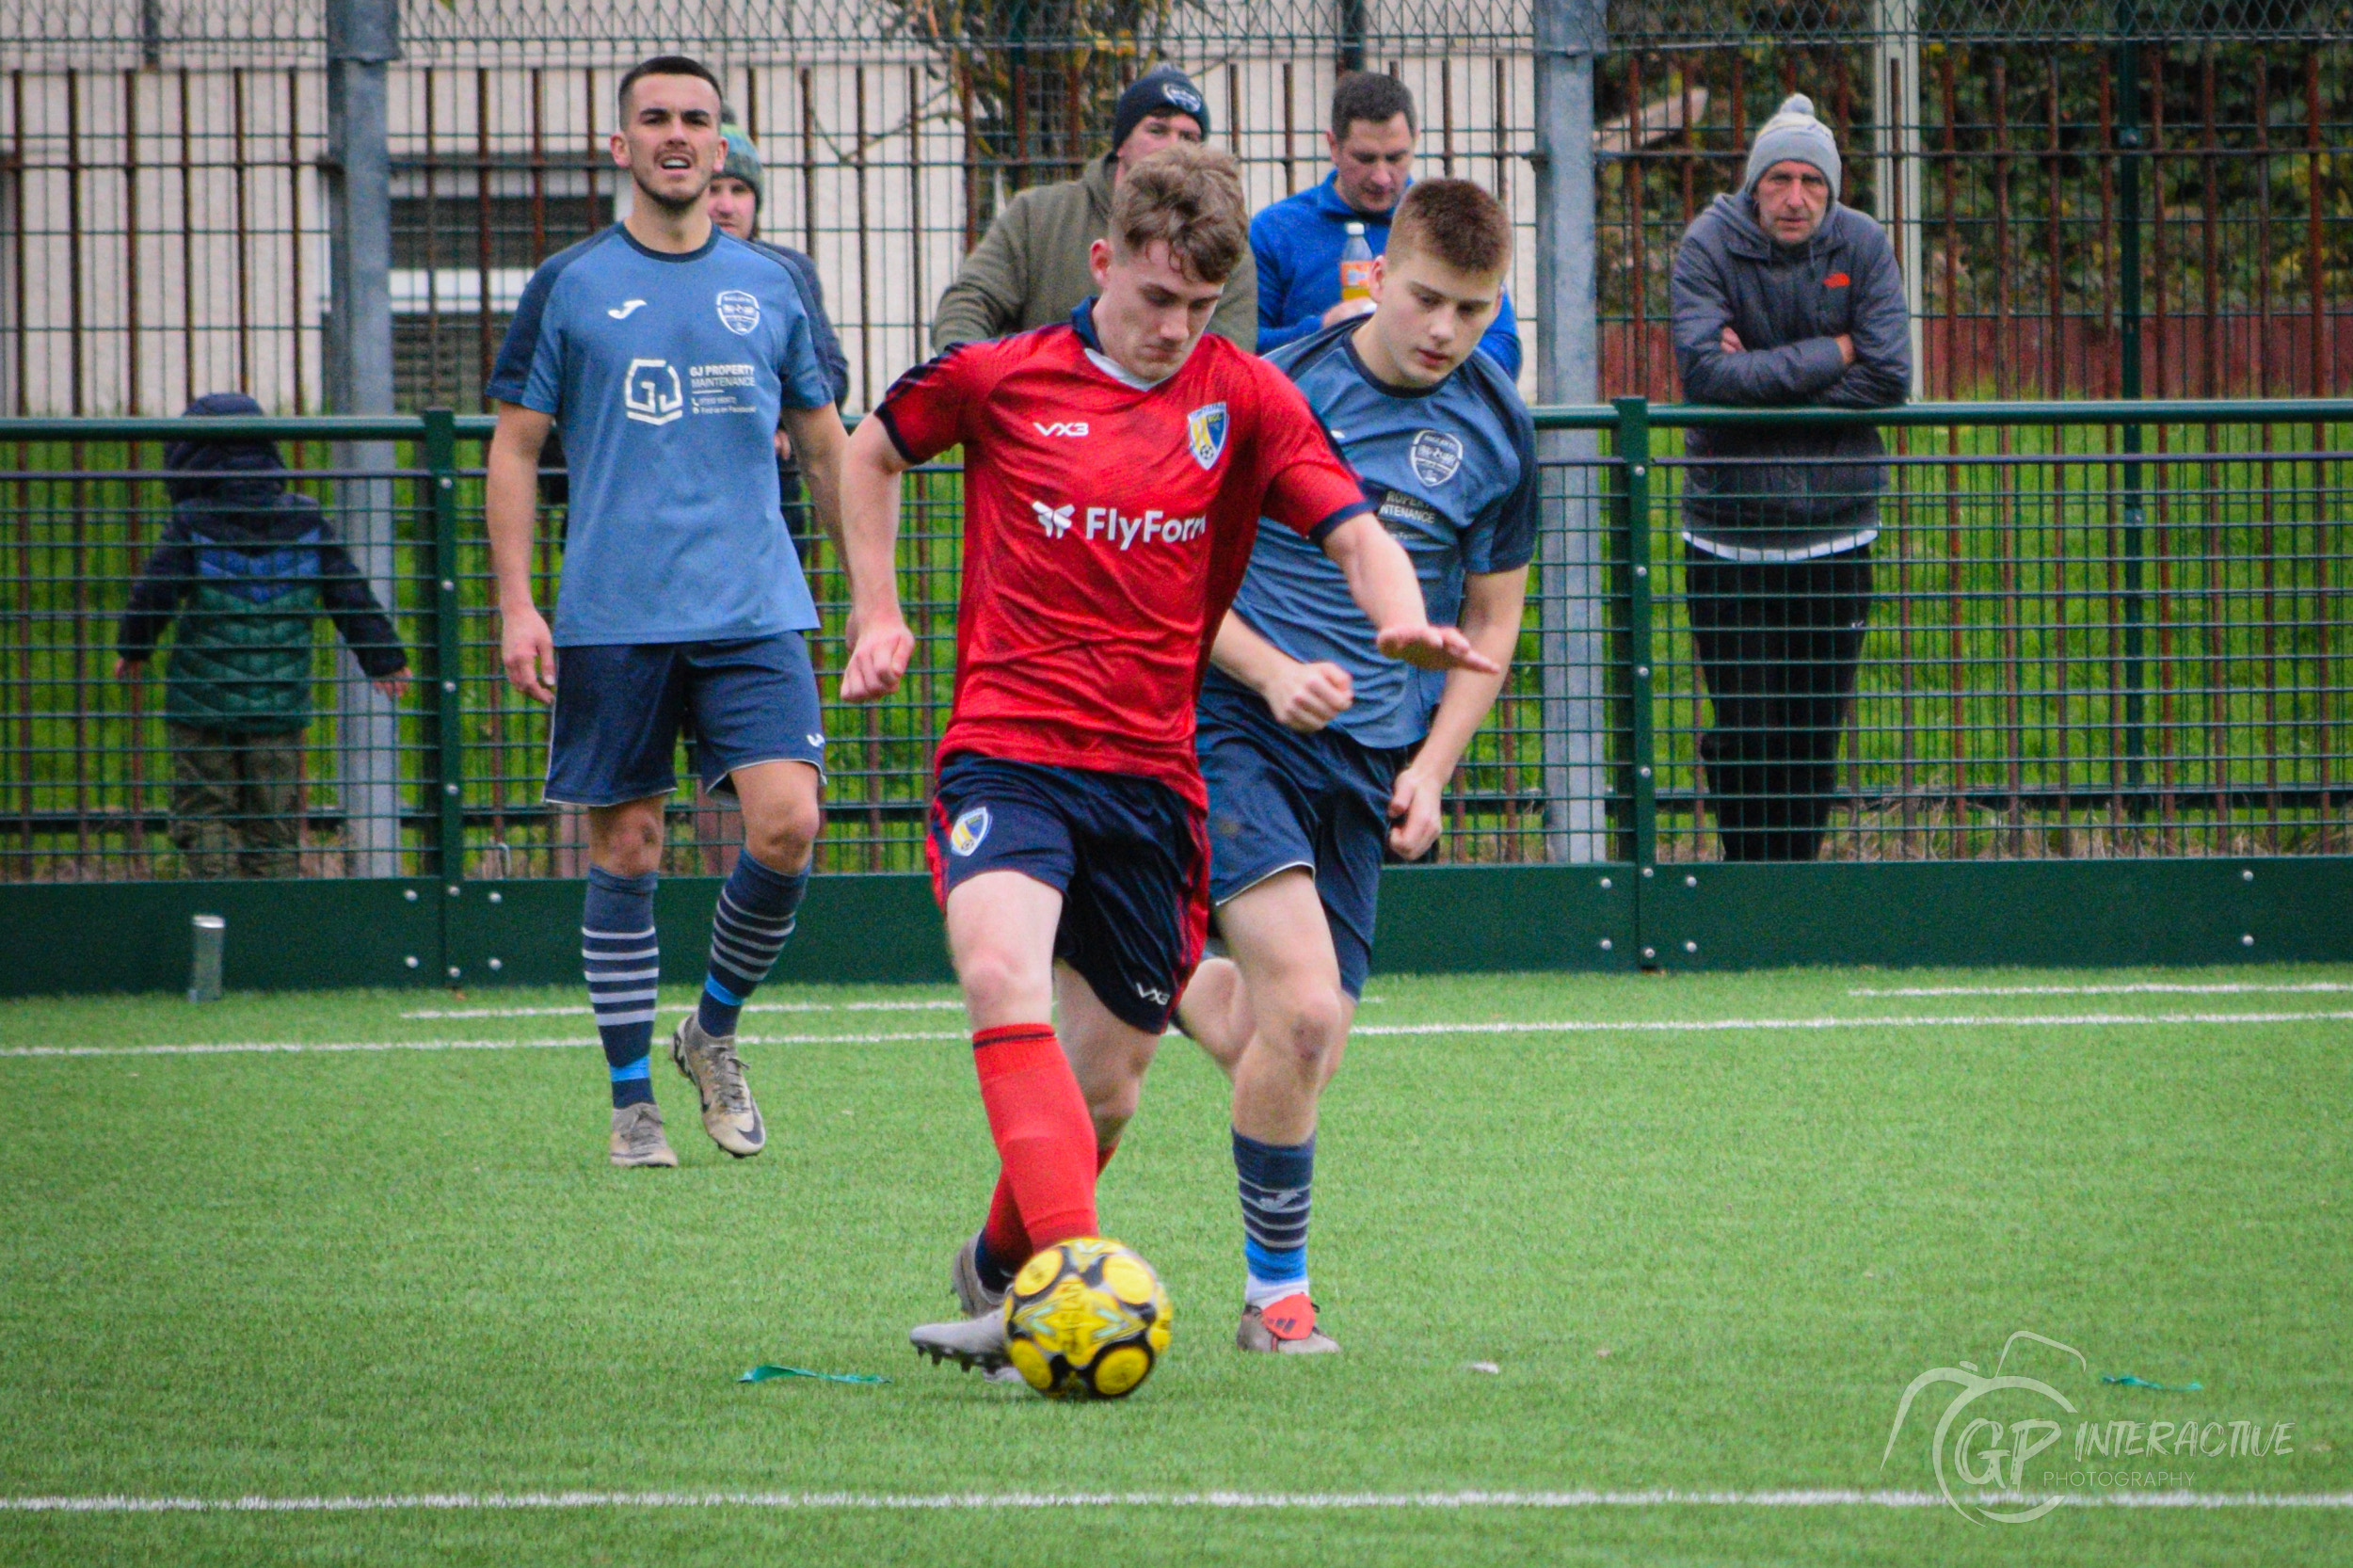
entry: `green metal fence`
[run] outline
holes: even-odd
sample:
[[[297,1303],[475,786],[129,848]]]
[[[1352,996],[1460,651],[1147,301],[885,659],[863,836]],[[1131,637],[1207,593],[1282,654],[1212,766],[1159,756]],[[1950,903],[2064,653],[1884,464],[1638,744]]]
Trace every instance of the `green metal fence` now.
[[[1835,775],[1822,786],[1823,859],[1845,861],[2333,856],[2353,851],[2353,647],[2345,518],[2353,402],[1933,405],[1808,419],[1881,427],[1889,451],[1853,700],[1833,705]],[[238,824],[292,842],[305,878],[411,876],[452,882],[578,876],[585,871],[584,823],[540,799],[547,715],[503,682],[481,519],[481,452],[490,422],[433,412],[418,419],[240,421],[234,432],[280,441],[295,488],[314,494],[344,538],[390,540],[357,552],[408,647],[416,684],[396,709],[372,692],[322,621],[312,657],[312,720],[295,740],[295,792],[244,796]],[[1675,865],[1722,858],[1721,759],[1703,764],[1706,733],[1728,725],[1695,648],[1683,508],[1687,432],[1786,420],[1775,412],[1650,406],[1629,398],[1613,407],[1544,411],[1545,522],[1528,630],[1506,694],[1455,781],[1439,862]],[[168,513],[159,457],[183,421],[0,421],[0,571],[8,600],[0,746],[0,881],[176,881],[199,870],[183,843],[189,760],[160,710],[171,639],[142,680],[115,676],[117,625]],[[919,653],[900,696],[869,709],[832,705],[822,869],[831,872],[918,871],[929,758],[950,700],[959,554],[959,473],[936,466],[910,475],[900,569]],[[682,760],[666,870],[683,875],[725,871],[740,828],[724,807],[695,794]],[[801,530],[825,629],[813,642],[824,686],[840,664],[843,585],[829,549]],[[543,605],[553,601],[563,518],[545,515],[537,564]],[[400,466],[363,473],[351,454],[387,441]]]

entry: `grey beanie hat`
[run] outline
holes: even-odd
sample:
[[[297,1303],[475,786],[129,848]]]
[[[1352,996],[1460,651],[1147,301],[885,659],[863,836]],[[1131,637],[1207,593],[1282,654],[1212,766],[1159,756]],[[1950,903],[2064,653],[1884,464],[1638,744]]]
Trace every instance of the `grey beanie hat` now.
[[[741,125],[727,120],[721,126],[727,148],[726,158],[718,175],[739,179],[751,188],[756,209],[764,205],[764,172],[761,160],[756,147]]]
[[[1785,100],[1774,116],[1760,128],[1753,140],[1745,169],[1742,191],[1752,196],[1762,175],[1775,164],[1785,161],[1803,162],[1819,169],[1828,181],[1833,201],[1838,198],[1841,184],[1841,158],[1832,131],[1816,117],[1813,103],[1803,94],[1794,94]]]

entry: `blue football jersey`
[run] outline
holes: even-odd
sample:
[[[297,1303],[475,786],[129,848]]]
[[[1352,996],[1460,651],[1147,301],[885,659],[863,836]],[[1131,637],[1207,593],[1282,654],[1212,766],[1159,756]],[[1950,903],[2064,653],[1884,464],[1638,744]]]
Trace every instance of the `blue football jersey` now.
[[[728,640],[814,628],[819,622],[782,517],[773,438],[783,408],[829,407],[833,397],[795,280],[781,257],[716,231],[704,248],[684,255],[651,251],[617,224],[544,262],[525,287],[488,387],[490,396],[552,415],[560,424],[569,471],[569,517],[553,632],[558,646]]]
[[[1267,356],[1297,383],[1340,452],[1360,475],[1383,522],[1412,558],[1433,624],[1451,624],[1459,617],[1465,577],[1526,566],[1535,551],[1538,477],[1530,416],[1512,383],[1489,357],[1475,352],[1443,382],[1426,391],[1391,387],[1376,380],[1355,352],[1351,320]],[[1353,677],[1355,701],[1334,724],[1367,746],[1409,746],[1423,739],[1444,686],[1443,673],[1420,671],[1377,653],[1372,627],[1354,603],[1338,566],[1294,532],[1261,520],[1245,579],[1232,607],[1250,626],[1295,660],[1337,663]]]

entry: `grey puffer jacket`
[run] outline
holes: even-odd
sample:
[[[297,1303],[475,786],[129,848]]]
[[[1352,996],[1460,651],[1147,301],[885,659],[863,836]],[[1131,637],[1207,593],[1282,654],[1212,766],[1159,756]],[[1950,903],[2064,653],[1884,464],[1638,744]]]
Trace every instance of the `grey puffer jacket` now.
[[[1833,202],[1820,229],[1803,247],[1782,247],[1760,227],[1748,195],[1720,195],[1689,229],[1673,270],[1673,331],[1684,397],[1691,403],[1732,406],[1872,408],[1900,406],[1908,396],[1912,370],[1909,319],[1903,285],[1887,236],[1872,217]],[[1885,485],[1885,468],[1877,462],[1766,464],[1747,463],[1690,467],[1684,483],[1686,523],[1695,540],[1777,551],[1798,549],[1852,530]],[[1798,424],[1767,428],[1692,429],[1686,434],[1689,457],[1881,457],[1886,451],[1876,429]],[[1857,358],[1845,365],[1833,339],[1850,334]],[[1729,325],[1744,351],[1725,353],[1720,332]]]

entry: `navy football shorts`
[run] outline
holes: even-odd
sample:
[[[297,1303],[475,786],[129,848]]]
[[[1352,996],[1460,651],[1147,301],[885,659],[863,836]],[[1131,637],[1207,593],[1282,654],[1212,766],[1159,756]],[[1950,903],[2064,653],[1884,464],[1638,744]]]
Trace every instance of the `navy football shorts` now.
[[[1107,1009],[1133,1028],[1157,1034],[1166,1031],[1176,1000],[1199,961],[1207,929],[1209,856],[1200,813],[1168,784],[1137,776],[1011,761],[966,752],[942,761],[931,812],[927,854],[940,906],[958,884],[980,872],[1015,871],[1062,891],[1065,901],[1055,937],[1055,955],[1082,976]]]
[[[1208,788],[1212,901],[1220,905],[1285,869],[1310,870],[1329,925],[1342,984],[1352,997],[1360,997],[1368,974],[1375,925],[1379,876],[1386,847],[1389,806],[1396,776],[1410,759],[1410,747],[1368,748],[1335,727],[1303,735],[1277,723],[1262,698],[1213,669],[1205,681],[1198,711],[1196,750]]]
[[[817,688],[804,636],[795,631],[762,638],[671,644],[568,646],[557,649],[558,673],[545,796],[552,803],[600,808],[671,792],[677,788],[674,755],[682,732],[706,792],[731,797],[733,770],[771,760],[802,760],[823,772],[824,740]]]

